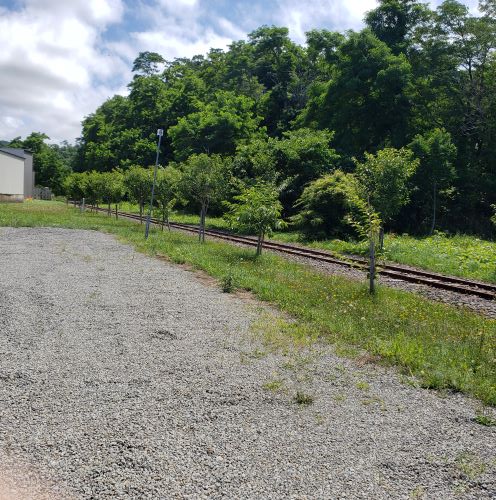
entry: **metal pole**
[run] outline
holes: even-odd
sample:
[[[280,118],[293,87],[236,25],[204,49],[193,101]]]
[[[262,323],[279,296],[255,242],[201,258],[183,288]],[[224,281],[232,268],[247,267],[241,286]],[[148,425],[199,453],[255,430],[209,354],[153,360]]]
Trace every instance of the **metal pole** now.
[[[159,158],[161,141],[163,134],[163,129],[157,129],[157,136],[159,137],[157,146],[156,159],[154,170],[154,175],[152,187],[151,197],[148,215],[147,217],[145,231],[145,239],[147,239],[149,234],[149,230],[152,211],[153,202],[154,198],[154,193],[157,175],[158,163]]]

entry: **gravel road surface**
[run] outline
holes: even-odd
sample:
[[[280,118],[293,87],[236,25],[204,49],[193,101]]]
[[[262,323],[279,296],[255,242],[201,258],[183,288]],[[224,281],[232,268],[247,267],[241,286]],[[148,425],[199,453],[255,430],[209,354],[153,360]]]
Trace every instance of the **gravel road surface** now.
[[[481,426],[473,420],[478,404],[467,397],[424,390],[402,382],[394,370],[369,363],[367,356],[353,360],[338,358],[329,345],[277,353],[260,342],[259,331],[278,323],[277,313],[241,297],[225,294],[190,271],[143,255],[103,233],[60,229],[0,228],[0,498],[99,498],[248,498],[258,499],[401,498],[496,498],[496,428]],[[293,399],[297,390],[313,398],[313,404],[297,405]]]

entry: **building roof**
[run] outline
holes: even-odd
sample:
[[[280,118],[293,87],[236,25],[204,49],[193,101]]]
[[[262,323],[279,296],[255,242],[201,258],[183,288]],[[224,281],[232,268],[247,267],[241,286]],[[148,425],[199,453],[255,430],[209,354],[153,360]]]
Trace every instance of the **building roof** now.
[[[26,159],[27,157],[31,156],[31,153],[27,150],[16,148],[2,147],[1,149],[0,147],[0,152],[2,152],[22,159]]]

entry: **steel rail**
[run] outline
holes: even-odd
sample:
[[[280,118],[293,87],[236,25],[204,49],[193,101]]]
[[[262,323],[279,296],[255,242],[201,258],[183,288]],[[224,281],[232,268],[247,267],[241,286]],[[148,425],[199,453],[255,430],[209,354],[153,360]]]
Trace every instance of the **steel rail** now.
[[[496,285],[452,276],[391,264],[386,264],[378,268],[378,274],[394,279],[465,294],[474,295],[489,300],[496,300]],[[267,249],[323,262],[330,263],[366,271],[368,265],[367,260],[359,257],[337,257],[330,252],[268,240],[262,246]],[[221,230],[209,229],[204,232],[209,235],[219,239],[250,246],[257,246],[256,238],[242,235],[238,235]],[[195,233],[199,230],[197,225],[184,223],[170,222],[172,228]],[[137,221],[141,220],[139,215],[127,212],[117,211],[119,216]],[[88,208],[104,212],[108,212],[106,208],[88,206]],[[151,217],[151,222],[156,225],[162,225],[162,221]]]

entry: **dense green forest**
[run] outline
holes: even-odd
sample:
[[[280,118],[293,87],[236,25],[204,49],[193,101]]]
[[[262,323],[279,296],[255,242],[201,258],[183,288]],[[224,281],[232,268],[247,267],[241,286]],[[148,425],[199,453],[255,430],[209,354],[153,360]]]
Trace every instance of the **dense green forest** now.
[[[128,96],[115,95],[82,121],[82,134],[76,147],[49,148],[64,163],[53,187],[60,189],[68,164],[75,172],[125,170],[134,165],[149,166],[155,162],[157,128],[165,129],[160,155],[162,165],[174,165],[179,170],[198,154],[208,154],[223,161],[223,199],[213,200],[210,209],[219,212],[243,190],[261,182],[277,186],[284,218],[306,229],[310,236],[326,236],[350,232],[346,216],[355,201],[349,194],[357,180],[367,187],[368,197],[388,230],[422,235],[438,229],[495,236],[491,218],[496,200],[496,0],[480,1],[478,17],[471,14],[466,6],[454,0],[447,0],[435,10],[416,0],[381,0],[377,8],[367,13],[363,31],[332,32],[324,29],[308,31],[305,45],[294,44],[285,27],[261,26],[243,40],[233,42],[227,50],[211,49],[207,55],[166,61],[157,53],[142,52],[135,61]]]

